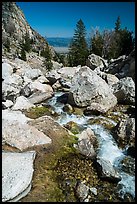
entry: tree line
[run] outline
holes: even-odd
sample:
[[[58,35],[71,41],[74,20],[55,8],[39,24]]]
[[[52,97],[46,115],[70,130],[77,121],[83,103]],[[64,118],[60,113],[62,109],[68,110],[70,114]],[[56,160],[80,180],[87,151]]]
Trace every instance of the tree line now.
[[[121,27],[121,23],[119,15],[115,23],[115,27],[113,31],[108,30],[104,30],[103,32],[98,31],[100,30],[95,30],[94,34],[91,37],[90,42],[90,46],[88,46],[86,39],[86,29],[84,24],[82,20],[81,19],[77,22],[75,32],[69,47],[68,61],[68,65],[70,66],[85,65],[88,55],[93,54],[91,53],[98,55],[103,58],[109,60],[113,58],[117,58],[122,55],[128,55],[134,48],[135,44],[135,40],[133,37],[133,32],[128,30],[126,27],[123,30]]]

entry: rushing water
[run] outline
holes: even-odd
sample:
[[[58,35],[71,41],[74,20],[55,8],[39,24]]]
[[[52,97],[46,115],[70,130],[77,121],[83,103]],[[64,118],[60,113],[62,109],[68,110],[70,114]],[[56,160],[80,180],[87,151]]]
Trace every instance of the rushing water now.
[[[111,163],[119,173],[121,177],[122,178],[120,182],[118,182],[118,187],[120,196],[123,198],[126,193],[128,193],[133,196],[134,199],[135,197],[135,176],[127,173],[122,170],[119,164],[120,164],[121,160],[125,158],[126,157],[125,150],[120,149],[114,139],[109,130],[106,130],[102,125],[92,124],[94,125],[90,125],[86,122],[91,118],[93,118],[93,116],[91,117],[82,115],[78,115],[74,114],[73,113],[69,114],[63,111],[63,106],[65,105],[57,101],[57,97],[61,96],[64,93],[60,92],[57,92],[54,97],[48,100],[48,104],[54,107],[55,112],[56,112],[60,115],[57,121],[59,124],[63,125],[71,121],[75,122],[79,125],[81,125],[85,128],[90,127],[94,132],[97,137],[99,144],[98,152],[98,156],[99,156],[110,161]],[[108,120],[114,124],[115,124],[114,120]]]

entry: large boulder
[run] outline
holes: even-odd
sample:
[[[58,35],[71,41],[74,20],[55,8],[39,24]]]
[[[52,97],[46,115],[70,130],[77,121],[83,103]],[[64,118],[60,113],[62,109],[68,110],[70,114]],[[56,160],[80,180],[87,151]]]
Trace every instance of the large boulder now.
[[[117,82],[118,83],[112,85],[113,93],[117,98],[118,102],[121,103],[129,105],[135,105],[135,84],[132,78],[130,77],[126,77],[121,79]]]
[[[23,117],[20,112],[13,111],[3,110],[2,119],[2,135],[3,143],[5,143],[9,145],[17,148],[22,151],[23,150],[29,147],[32,147],[38,145],[49,144],[51,143],[51,139],[42,132],[40,131],[36,128],[26,123],[30,120],[25,117],[25,116]],[[5,115],[7,112],[7,115],[11,116],[11,118],[9,118]],[[17,115],[20,115],[20,120],[18,119]],[[21,118],[22,116],[22,120]]]
[[[117,100],[115,96],[113,95],[112,91],[109,87],[107,83],[93,71],[88,67],[86,66],[84,66],[75,74],[72,80],[72,85],[70,89],[68,100],[68,103],[81,107],[85,107],[90,106],[96,106],[96,104],[103,106],[106,112],[111,108],[112,108],[117,104]]]
[[[107,65],[107,60],[105,60],[99,56],[94,54],[90,54],[92,55],[89,55],[87,60],[86,65],[92,69],[93,70],[98,67],[102,68],[107,67],[108,63]]]
[[[59,81],[62,86],[66,88],[70,88],[71,84],[71,80],[76,72],[79,71],[80,67],[80,66],[76,67],[63,67],[57,70],[52,70],[46,74],[47,79],[51,82],[49,83],[52,84],[52,85],[57,82],[57,80]]]
[[[28,194],[31,189],[31,185],[33,174],[34,169],[33,168],[33,164],[35,157],[35,151],[31,151],[29,152],[17,153],[7,152],[3,152],[2,155],[2,202],[6,202],[7,201],[12,202],[16,202]]]

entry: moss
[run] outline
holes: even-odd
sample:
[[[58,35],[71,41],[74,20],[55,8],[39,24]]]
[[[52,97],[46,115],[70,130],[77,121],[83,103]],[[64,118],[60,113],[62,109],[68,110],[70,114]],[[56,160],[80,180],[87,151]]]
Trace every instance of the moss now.
[[[79,134],[81,131],[82,130],[80,126],[76,123],[72,121],[68,122],[68,123],[64,125],[64,127],[71,131],[73,134]]]
[[[57,173],[55,170],[57,164],[59,160],[59,159],[67,157],[70,153],[75,154],[76,154],[77,150],[72,146],[76,143],[77,143],[77,137],[71,135],[71,136],[68,135],[58,141],[58,143],[54,143],[50,145],[43,147],[43,149],[38,149],[38,146],[36,150],[37,151],[37,155],[35,160],[34,169],[34,173],[32,185],[32,188],[29,194],[25,197],[21,199],[21,202],[61,202],[65,201],[65,197],[63,191],[60,187],[58,182],[57,181]]]
[[[36,106],[38,107],[33,107],[26,111],[25,110],[25,115],[30,118],[35,119],[42,116],[47,115],[51,116],[55,115],[55,111],[54,113],[49,107],[41,106]]]
[[[115,125],[110,121],[106,120],[108,119],[106,118],[107,119],[98,117],[96,118],[89,119],[88,123],[91,125],[95,124],[102,125],[107,129],[111,130]]]

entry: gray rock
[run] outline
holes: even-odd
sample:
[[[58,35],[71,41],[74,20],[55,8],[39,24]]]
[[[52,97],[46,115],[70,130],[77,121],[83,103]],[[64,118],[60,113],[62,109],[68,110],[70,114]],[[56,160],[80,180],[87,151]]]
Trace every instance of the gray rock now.
[[[63,111],[70,113],[72,113],[74,111],[72,106],[70,104],[66,104],[65,106],[64,104]]]
[[[5,62],[3,63],[2,64],[2,78],[5,79],[10,76],[12,75],[13,71],[13,70],[12,66]]]
[[[126,118],[128,119],[123,119],[117,124],[115,128],[115,132],[114,136],[118,143],[118,144],[124,146],[122,145],[126,146],[127,145],[135,147],[135,118]]]
[[[22,71],[22,76],[26,76],[27,78],[32,79],[30,80],[36,79],[40,76],[43,75],[41,71],[38,69],[27,68],[26,70],[25,68],[23,73]]]
[[[33,120],[28,118],[19,111],[3,110],[2,113],[2,138],[4,142],[2,143],[6,143],[21,150],[21,151],[29,147],[36,146],[36,145],[49,144],[51,143],[51,139],[42,132],[40,131],[36,128],[28,124],[27,123],[27,122]]]
[[[86,67],[82,67],[74,76],[72,80],[72,86],[70,89],[70,91],[68,99],[68,103],[72,104],[70,105],[75,105],[81,107],[93,106],[92,105],[93,103],[97,103],[103,105],[101,106],[105,106],[106,110],[105,112],[112,108],[117,104],[117,100],[115,96],[113,95],[112,91],[109,87],[107,83],[93,71],[89,68],[85,66]]]
[[[88,197],[89,192],[90,188],[83,183],[81,182],[77,182],[76,187],[76,193],[78,197],[80,200],[80,202],[85,202],[85,201]]]
[[[90,55],[89,55],[87,60],[86,65],[89,67],[93,70],[98,67],[102,68],[108,66],[107,61],[108,60],[105,60],[99,56],[95,55],[96,54],[92,54]]]
[[[121,180],[121,178],[119,174],[114,168],[110,162],[110,161],[104,159],[100,157],[97,157],[96,166],[97,166],[97,170],[99,174],[100,178],[109,180],[110,181],[117,182]]]
[[[21,88],[17,86],[15,88],[13,85],[7,84],[3,81],[2,84],[2,89],[3,97],[4,95],[5,99],[10,100],[13,102],[17,99],[15,98],[20,95],[20,92]]]
[[[94,149],[94,146],[97,141],[96,136],[95,136],[93,131],[89,128],[88,128],[85,130],[81,132],[83,133],[75,135],[78,137],[78,144],[74,146],[80,151],[81,155],[82,154],[88,157],[88,158],[92,158],[92,159],[96,157],[96,153]]]
[[[53,92],[42,92],[38,91],[36,92],[29,97],[28,99],[30,103],[35,104],[42,102],[52,97],[53,96]]]
[[[4,102],[1,103],[4,104],[5,107],[8,108],[12,107],[13,106],[13,102],[11,100],[7,100]]]
[[[7,201],[11,202],[15,202],[19,200],[23,197],[27,195],[31,188],[31,185],[34,168],[33,170],[33,164],[35,157],[35,151],[31,151],[29,152],[18,153],[4,152],[2,154],[2,202],[6,202]]]
[[[27,98],[23,96],[20,96],[16,98],[16,101],[12,108],[12,110],[27,110],[32,107],[35,107],[35,105],[31,103],[30,102]]]
[[[130,77],[126,77],[121,79],[116,83],[117,84],[112,85],[113,90],[113,94],[116,96],[119,103],[123,103],[129,105],[134,105],[135,103],[135,84],[132,78]]]
[[[21,89],[20,94],[26,97],[29,97],[32,93],[30,86],[30,83],[27,84]]]
[[[27,124],[22,124],[18,122],[13,122],[11,123],[6,120],[2,120],[2,128],[3,138],[5,142],[11,146],[15,147],[22,151],[23,150],[29,147],[37,146],[38,145],[49,144],[51,143],[51,139],[44,134],[44,133],[40,131],[36,128]]]
[[[93,187],[90,187],[90,191],[95,195],[97,195],[97,188]]]

